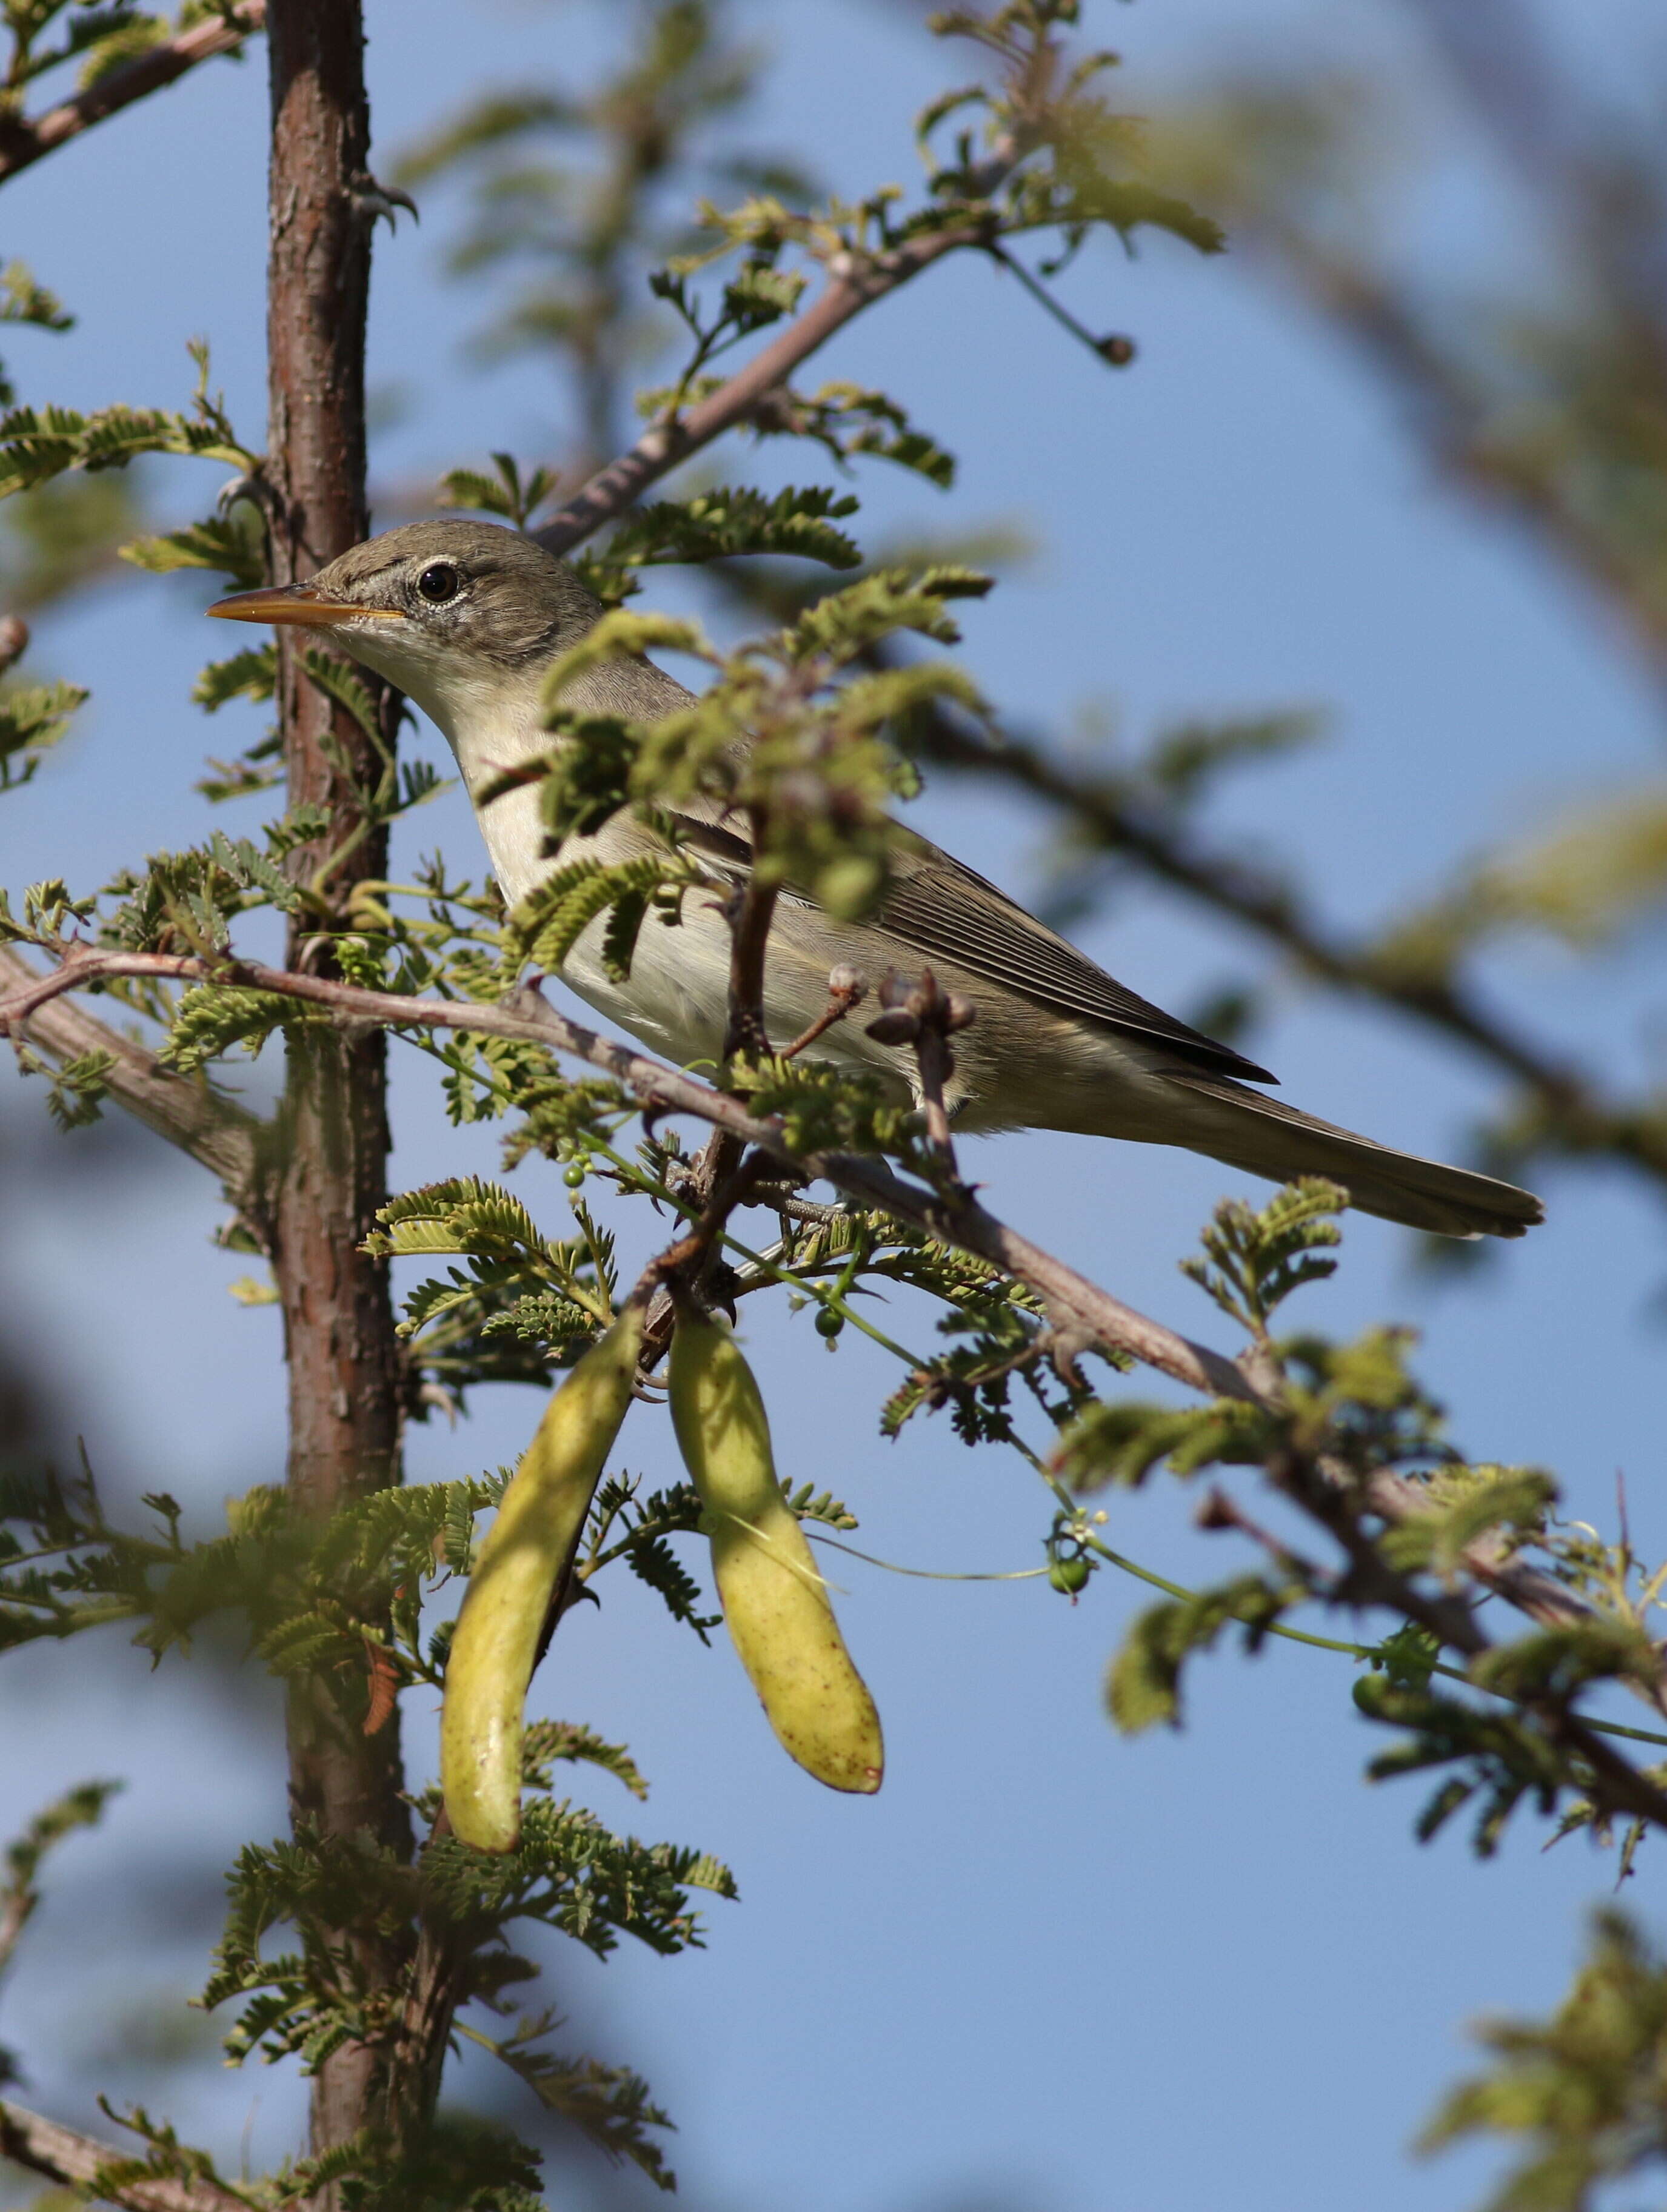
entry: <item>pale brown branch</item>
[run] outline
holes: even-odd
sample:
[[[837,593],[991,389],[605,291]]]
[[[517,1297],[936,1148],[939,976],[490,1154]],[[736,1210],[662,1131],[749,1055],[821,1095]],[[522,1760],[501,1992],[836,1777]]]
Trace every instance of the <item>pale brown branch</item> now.
[[[941,1242],[986,1261],[1042,1296],[1052,1314],[1114,1352],[1122,1352],[1207,1396],[1264,1402],[1241,1366],[1131,1308],[987,1212],[970,1190],[934,1192],[906,1182],[872,1157],[832,1153],[797,1156],[786,1145],[777,1121],[753,1117],[741,1102],[560,1015],[531,988],[498,1007],[426,1000],[373,992],[339,981],[239,961],[221,969],[221,980],[294,996],[327,1011],[337,1023],[436,1027],[524,1039],[584,1060],[615,1078],[644,1103],[704,1119],[735,1148],[749,1143],[809,1179],[826,1179],[852,1200],[911,1223]],[[1544,1626],[1560,1626],[1593,1618],[1591,1610],[1555,1578],[1513,1559],[1500,1538],[1487,1534],[1464,1548],[1458,1563],[1477,1583]],[[1602,1778],[1616,1803],[1667,1826],[1667,1799],[1573,1716],[1553,1714],[1556,1732]],[[1288,1474],[1283,1484],[1358,1559],[1388,1575],[1374,1550],[1368,1564],[1354,1516],[1343,1506],[1352,1480],[1346,1470],[1316,1469],[1311,1484]],[[1467,1608],[1444,1595],[1427,1595],[1409,1576],[1394,1577],[1396,1603],[1471,1655],[1487,1647]],[[60,986],[68,990],[101,974],[142,972],[210,980],[204,963],[180,956],[111,953],[80,951]],[[1367,1480],[1365,1495],[1369,1510],[1393,1526],[1428,1516],[1430,1503],[1417,1484],[1381,1470]],[[1667,1711],[1660,1676],[1646,1693]],[[0,1026],[11,1012],[0,1000]]]
[[[208,59],[239,50],[246,39],[264,28],[267,0],[239,0],[225,17],[199,22],[35,118],[0,120],[0,184],[33,164],[48,153],[112,114],[171,83]]]
[[[1274,1485],[1329,1531],[1349,1559],[1349,1594],[1355,1604],[1383,1604],[1421,1626],[1473,1662],[1494,1648],[1481,1629],[1472,1608],[1454,1592],[1425,1589],[1416,1577],[1391,1567],[1376,1540],[1362,1525],[1346,1475],[1339,1481],[1330,1469],[1286,1451],[1267,1470]],[[1566,1698],[1549,1694],[1520,1699],[1556,1743],[1581,1759],[1593,1778],[1592,1795],[1598,1804],[1667,1828],[1667,1794],[1570,1709]],[[1664,1711],[1658,1669],[1652,1698],[1658,1711]]]
[[[686,410],[657,422],[626,453],[593,476],[550,520],[530,534],[551,552],[561,556],[628,508],[650,485],[696,452],[745,420],[809,356],[864,308],[894,292],[949,252],[984,244],[990,236],[993,216],[970,218],[966,226],[924,233],[885,252],[870,255],[840,254],[829,263],[827,281],[814,302],[719,388]],[[1016,148],[999,152],[975,179],[980,192],[993,192],[1018,156]]]
[[[258,1236],[261,1233],[263,1159],[267,1127],[258,1117],[203,1083],[167,1072],[155,1054],[79,1007],[55,996],[39,1000],[33,988],[45,980],[13,948],[0,945],[0,992],[9,993],[4,1003],[25,1007],[10,1018],[10,1034],[62,1063],[95,1052],[108,1055],[111,1064],[103,1079],[112,1095],[134,1117],[208,1168]],[[33,1013],[26,1009],[31,997],[37,999]]]
[[[30,2170],[71,2187],[95,2191],[97,2200],[131,2208],[131,2212],[251,2212],[252,2200],[211,2180],[172,2177],[144,2179],[107,2189],[96,2187],[100,2171],[129,2161],[133,2153],[73,2130],[9,2102],[0,2101],[0,2154]]]
[[[908,1222],[944,1243],[986,1261],[1043,1297],[1051,1312],[1110,1351],[1124,1353],[1205,1395],[1260,1403],[1263,1397],[1240,1364],[1131,1308],[986,1211],[970,1190],[930,1191],[908,1182],[874,1158],[840,1153],[795,1155],[774,1120],[757,1120],[740,1102],[555,1012],[532,988],[502,1006],[463,1005],[376,993],[336,981],[239,961],[221,968],[219,980],[295,997],[327,1011],[339,1024],[436,1028],[524,1039],[585,1060],[615,1078],[643,1103],[702,1118],[737,1147],[749,1144],[809,1180],[827,1179],[849,1198]],[[1426,1595],[1409,1576],[1391,1576],[1343,1503],[1352,1481],[1347,1471],[1316,1468],[1312,1483],[1292,1469],[1275,1479],[1339,1538],[1359,1567],[1393,1581],[1393,1602],[1470,1656],[1488,1647],[1466,1608],[1445,1595]],[[1511,1558],[1506,1540],[1488,1534],[1463,1548],[1458,1563],[1478,1583],[1545,1626],[1565,1626],[1595,1618],[1591,1608],[1555,1577]],[[1616,1804],[1667,1826],[1667,1799],[1575,1717],[1553,1712],[1555,1732],[1600,1776]],[[204,963],[185,957],[86,951],[58,973],[60,989],[70,990],[101,974],[142,973],[211,981]],[[1369,1510],[1393,1526],[1429,1516],[1431,1504],[1419,1485],[1382,1469],[1367,1478],[1363,1495]],[[1667,1711],[1662,1677],[1645,1692]],[[0,1027],[11,1015],[10,1003],[0,999]]]
[[[741,1101],[557,1013],[531,987],[495,1006],[416,998],[373,992],[333,979],[238,960],[215,966],[191,955],[134,953],[78,947],[50,976],[42,976],[21,997],[0,998],[0,1030],[51,997],[110,976],[132,975],[224,983],[276,993],[315,1006],[342,1026],[428,1027],[532,1042],[585,1060],[616,1079],[643,1104],[694,1115],[743,1144],[755,1144],[785,1165],[827,1180],[865,1205],[880,1207],[1001,1267],[1088,1328],[1098,1340],[1209,1395],[1252,1395],[1250,1384],[1233,1362],[1142,1316],[987,1213],[970,1194],[950,1200],[904,1182],[876,1159],[834,1153],[800,1158],[787,1147],[777,1122],[752,1116]]]
[[[88,948],[38,984],[68,992],[106,975],[136,974],[232,983],[280,993],[318,1006],[339,1023],[448,1030],[531,1042],[585,1060],[615,1079],[646,1107],[692,1115],[743,1145],[753,1144],[805,1180],[824,1179],[865,1207],[879,1209],[992,1265],[1037,1292],[1057,1317],[1078,1325],[1094,1342],[1127,1355],[1203,1395],[1257,1402],[1258,1391],[1236,1362],[1131,1308],[986,1211],[972,1192],[937,1193],[906,1181],[874,1157],[834,1153],[798,1157],[786,1146],[777,1121],[754,1117],[741,1101],[557,1013],[533,988],[496,1006],[403,997],[250,962],[228,963],[215,972],[187,956],[108,952]],[[1555,1578],[1512,1559],[1503,1540],[1485,1535],[1464,1548],[1461,1564],[1477,1582],[1544,1626],[1565,1626],[1592,1617],[1590,1608]],[[1393,1524],[1428,1514],[1429,1500],[1418,1485],[1382,1470],[1368,1479],[1366,1496],[1373,1511]],[[0,1030],[13,1013],[14,1002],[0,998]]]

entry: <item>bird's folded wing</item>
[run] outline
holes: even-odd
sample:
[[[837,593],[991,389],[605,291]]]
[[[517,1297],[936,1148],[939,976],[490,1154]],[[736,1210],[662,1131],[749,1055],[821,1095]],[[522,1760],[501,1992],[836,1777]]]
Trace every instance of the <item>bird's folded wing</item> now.
[[[1241,1055],[1174,1018],[1116,981],[1073,946],[962,864],[912,832],[900,835],[879,910],[864,926],[900,940],[900,946],[946,962],[1067,1018],[1087,1021],[1143,1043],[1160,1045],[1182,1066],[1267,1084],[1277,1079]],[[738,879],[750,865],[750,846],[743,825],[680,812],[678,820],[686,844],[721,873]]]

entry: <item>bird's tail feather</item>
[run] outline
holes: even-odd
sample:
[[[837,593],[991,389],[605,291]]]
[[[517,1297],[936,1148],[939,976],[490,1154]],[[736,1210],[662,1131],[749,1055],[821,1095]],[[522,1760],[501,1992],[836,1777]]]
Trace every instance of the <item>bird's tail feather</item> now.
[[[1167,1069],[1167,1078],[1191,1094],[1183,1143],[1234,1166],[1281,1182],[1302,1175],[1328,1176],[1348,1188],[1355,1208],[1406,1225],[1454,1237],[1519,1237],[1543,1219],[1543,1207],[1536,1196],[1495,1178],[1393,1151],[1355,1133],[1330,1125],[1227,1078]]]

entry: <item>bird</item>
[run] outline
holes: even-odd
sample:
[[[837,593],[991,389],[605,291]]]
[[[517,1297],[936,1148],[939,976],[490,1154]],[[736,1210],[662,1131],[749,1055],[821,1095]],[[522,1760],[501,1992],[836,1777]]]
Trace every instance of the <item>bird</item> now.
[[[946,1102],[956,1134],[1040,1127],[1183,1148],[1275,1182],[1319,1176],[1344,1186],[1355,1208],[1415,1229],[1457,1237],[1518,1237],[1544,1218],[1540,1200],[1502,1180],[1406,1153],[1307,1115],[1255,1087],[1277,1081],[1268,1071],[1140,997],[987,880],[913,830],[897,824],[877,904],[858,921],[837,917],[792,884],[779,897],[767,945],[761,1012],[770,1039],[796,1039],[827,1007],[833,970],[867,980],[930,974],[975,1011],[973,1024],[957,1036]],[[553,858],[534,782],[491,795],[501,774],[565,742],[545,727],[543,680],[553,661],[580,642],[605,611],[573,569],[524,532],[499,525],[449,517],[397,526],[354,546],[303,581],[233,594],[209,607],[215,617],[306,628],[397,687],[437,725],[454,755],[503,896],[513,906],[556,866],[590,854],[612,865],[656,845],[654,827],[623,809],[591,836],[569,836]],[[601,916],[579,938],[558,974],[592,1008],[681,1067],[722,1055],[731,939],[721,901],[685,899],[681,927],[643,927],[626,981],[603,964]],[[688,707],[694,695],[644,655],[601,661],[570,680],[561,701],[577,713],[652,721]],[[827,1030],[817,1049],[838,1066],[868,1069],[900,1103],[920,1097],[916,1055],[848,1020]],[[714,801],[679,805],[679,835],[723,885],[743,880],[751,859],[745,823]]]

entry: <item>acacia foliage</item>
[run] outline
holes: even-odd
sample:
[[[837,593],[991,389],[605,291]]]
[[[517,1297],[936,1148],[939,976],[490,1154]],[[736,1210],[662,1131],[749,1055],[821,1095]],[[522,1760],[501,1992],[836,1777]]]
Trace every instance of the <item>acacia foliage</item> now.
[[[1249,1550],[1219,1584],[1167,1594],[1136,1619],[1107,1671],[1109,1713],[1126,1730],[1180,1722],[1188,1674],[1230,1632],[1248,1650],[1370,1607],[1373,1641],[1328,1640],[1361,1665],[1354,1702],[1385,1735],[1371,1774],[1429,1776],[1421,1837],[1468,1808],[1483,1854],[1525,1816],[1611,1842],[1624,1875],[1657,1820],[1662,1775],[1597,1756],[1628,1731],[1591,1709],[1610,1686],[1656,1696],[1658,1573],[1557,1515],[1551,1477],[1469,1458],[1413,1372],[1408,1334],[1379,1328],[1348,1344],[1283,1328],[1286,1301],[1330,1274],[1347,1194],[1317,1182],[1218,1210],[1187,1273],[1242,1338],[1250,1393],[1179,1406],[1129,1387],[1119,1347],[1074,1337],[1034,1288],[957,1242],[873,1207],[819,1205],[786,1177],[773,1235],[721,1227],[724,1295],[800,1304],[834,1352],[865,1334],[903,1370],[876,1418],[883,1435],[943,1414],[969,1447],[1012,1451],[1044,1476],[1036,1571],[1073,1603],[1122,1559],[1093,1499],[1157,1480],[1249,1470],[1316,1528],[1319,1557],[1263,1532],[1218,1488],[1209,1522]],[[994,713],[955,658],[957,606],[991,588],[968,561],[867,559],[855,525],[862,467],[882,459],[947,489],[955,461],[890,394],[829,383],[780,389],[745,427],[838,467],[839,485],[701,485],[634,508],[581,555],[582,572],[615,611],[549,678],[549,754],[531,766],[556,871],[515,909],[435,856],[405,884],[367,883],[338,915],[317,808],[146,859],[102,887],[39,882],[0,902],[0,939],[61,960],[79,943],[203,963],[190,985],[130,975],[102,988],[173,1076],[204,1085],[327,1011],[223,972],[271,913],[314,927],[343,981],[393,995],[500,1007],[598,925],[610,969],[627,976],[645,930],[680,928],[690,898],[731,901],[750,878],[861,916],[882,894],[922,725],[944,714],[998,745]],[[471,167],[484,213],[464,260],[534,253],[544,274],[502,337],[556,347],[578,379],[591,434],[609,427],[628,356],[627,277],[646,258],[682,352],[640,404],[663,426],[716,389],[725,356],[788,321],[832,264],[878,268],[920,240],[968,234],[977,252],[1044,240],[1044,282],[1100,230],[1163,229],[1205,252],[1221,243],[1213,221],[1137,173],[1133,131],[1101,88],[1109,57],[1074,52],[1069,0],[1029,0],[938,25],[981,48],[988,76],[934,103],[922,119],[925,189],[838,203],[779,166],[668,237],[658,198],[693,137],[726,110],[738,70],[702,9],[651,7],[626,79],[586,100],[529,94],[473,108],[411,163],[410,177]],[[397,2059],[398,2039],[437,1949],[448,1959],[461,2035],[492,2051],[542,2104],[666,2187],[665,2114],[631,2068],[561,2049],[550,2010],[514,1999],[536,1972],[512,1930],[541,1923],[605,1958],[626,1935],[668,1956],[704,1940],[694,1893],[733,1897],[729,1871],[693,1846],[639,1841],[558,1793],[557,1770],[588,1765],[641,1796],[630,1753],[573,1721],[528,1730],[523,1844],[490,1862],[439,1830],[433,1790],[409,1790],[427,1841],[419,1858],[298,1828],[239,1854],[204,2003],[227,2008],[227,2056],[320,2064],[350,2042]],[[450,1597],[508,1470],[380,1492],[317,1525],[264,1487],[228,1500],[223,1530],[197,1538],[161,1492],[141,1529],[111,1525],[88,1471],[12,1480],[0,1549],[0,1643],[15,1646],[124,1626],[155,1662],[179,1663],[212,1621],[234,1619],[257,1665],[322,1685],[342,1726],[374,1734],[400,1697],[444,1689]],[[685,1137],[614,1080],[573,1077],[543,1044],[409,1023],[402,1035],[458,1123],[500,1126],[506,1170],[534,1157],[561,1164],[566,1214],[488,1178],[455,1178],[392,1198],[367,1249],[433,1264],[403,1301],[403,1382],[410,1418],[455,1417],[482,1388],[555,1380],[606,1327],[622,1292],[614,1224],[627,1205],[682,1224],[700,1210]],[[1505,2126],[1537,2133],[1520,2201],[1569,2203],[1652,2152],[1662,1969],[1619,1921],[1606,1926],[1584,1990],[1603,1996],[1605,2031],[1501,2030],[1500,2073],[1458,2095],[1437,2131]],[[0,497],[30,498],[145,460],[209,460],[239,471],[226,507],[124,549],[150,577],[207,571],[243,587],[265,574],[259,461],[212,393],[205,349],[185,407],[15,405],[0,422]],[[433,2107],[274,2173],[246,2194],[276,2209],[336,2188],[344,2203],[523,2212],[540,2200],[530,2147]],[[780,1038],[725,1066],[723,1082],[797,1155],[883,1155],[953,1209],[966,1195],[907,1101]],[[690,1562],[699,1501],[621,1468],[600,1490],[575,1570],[581,1590],[616,1565],[640,1577],[697,1638],[717,1626]],[[1585,1611],[1476,1649],[1452,1640],[1452,1603],[1478,1552],[1537,1559]],[[663,648],[706,664],[700,697],[658,721],[574,714],[560,695],[580,665]],[[433,773],[398,759],[365,684],[330,654],[304,653],[304,674],[361,729],[379,766],[353,791],[361,823],[389,824],[433,795]],[[712,568],[761,619],[737,644],[630,605],[644,567]],[[1289,741],[1288,724],[1179,733],[1147,763],[1152,786],[1179,804],[1217,768]],[[500,453],[448,472],[449,502],[528,526],[553,495],[550,473]],[[0,702],[0,784],[30,775],[77,701],[64,684],[18,689]],[[581,216],[518,158],[540,133],[592,144],[617,188]],[[95,1783],[39,1816],[9,1857],[20,1927],[51,1843],[102,1812],[110,1785]],[[206,2156],[136,2111],[141,2151],[106,2176],[112,2189],[213,2175]],[[272,693],[273,658],[253,647],[203,669],[192,695],[207,713]],[[112,1097],[112,1056],[92,1051],[49,1072],[58,1119],[83,1124]],[[940,1341],[916,1352],[876,1325],[870,1293],[899,1284],[935,1302]],[[622,866],[561,856],[562,842],[628,811],[658,842]],[[670,807],[749,816],[754,854],[734,865],[679,836]],[[264,739],[198,787],[214,805],[248,800],[276,781]],[[7,280],[19,317],[51,330],[64,312],[21,274]],[[807,1522],[849,1534],[847,1504],[803,1489],[791,1502]],[[731,564],[787,561],[835,573],[812,584]],[[1381,1479],[1409,1484],[1420,1510],[1391,1522]],[[227,1231],[260,1254],[255,1193]],[[344,1953],[344,1925],[388,1939]]]

